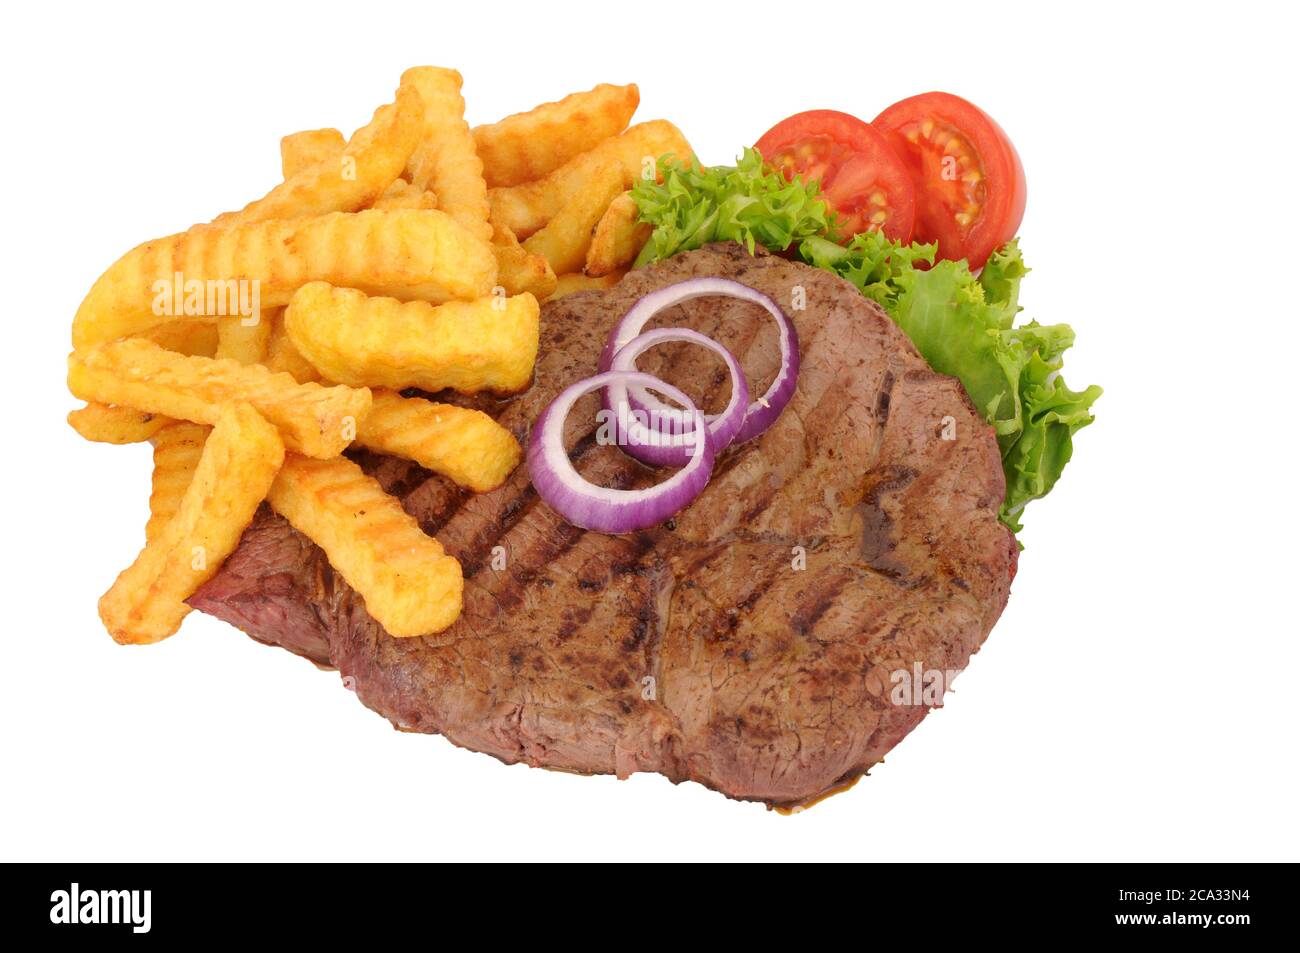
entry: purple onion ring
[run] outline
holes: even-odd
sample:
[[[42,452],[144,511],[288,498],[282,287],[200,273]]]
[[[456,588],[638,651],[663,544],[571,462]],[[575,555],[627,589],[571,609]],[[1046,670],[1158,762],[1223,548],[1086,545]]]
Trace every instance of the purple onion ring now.
[[[608,371],[568,386],[549,404],[534,424],[527,453],[527,464],[532,482],[541,498],[572,525],[591,530],[619,535],[647,528],[671,518],[701,493],[708,484],[714,462],[714,450],[703,414],[684,393],[649,374],[638,372]],[[678,403],[692,416],[694,429],[705,434],[705,439],[695,441],[687,464],[662,483],[638,491],[599,487],[583,478],[572,465],[563,443],[564,423],[571,409],[582,396],[613,384],[655,389]]]
[[[726,365],[732,381],[731,398],[721,414],[704,416],[716,455],[733,442],[743,423],[749,403],[748,384],[738,361],[725,347],[702,333],[682,328],[662,328],[640,334],[614,354],[611,370],[636,371],[636,359],[648,349],[667,342],[682,341],[706,347],[720,356]],[[610,384],[604,393],[604,406],[617,415],[621,427],[626,420],[626,439],[621,445],[628,454],[649,465],[681,467],[688,463],[695,440],[694,419],[688,421],[689,425],[667,433],[662,427],[648,426],[638,418],[664,419],[662,412],[645,409],[629,397],[629,390],[623,383]],[[680,418],[684,412],[672,407],[673,417]]]
[[[612,367],[615,354],[639,335],[646,324],[661,310],[694,298],[713,295],[731,297],[752,302],[764,308],[777,321],[782,365],[766,392],[747,407],[745,417],[732,442],[742,443],[762,433],[774,422],[794,394],[799,370],[799,349],[796,331],[791,321],[771,298],[740,282],[718,277],[701,277],[678,282],[647,294],[635,303],[611,331],[599,363],[600,370],[605,371]],[[631,400],[650,410],[671,410],[651,395],[638,388],[633,390]]]

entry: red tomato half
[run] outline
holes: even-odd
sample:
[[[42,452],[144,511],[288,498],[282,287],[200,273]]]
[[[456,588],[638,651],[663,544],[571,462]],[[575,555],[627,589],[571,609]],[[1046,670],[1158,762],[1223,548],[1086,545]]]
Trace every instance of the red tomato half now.
[[[907,170],[880,132],[852,115],[832,110],[813,110],[790,116],[765,133],[755,145],[765,161],[791,179],[795,173],[808,180],[820,180],[824,197],[838,217],[839,229],[845,239],[862,231],[882,231],[890,238],[906,242],[912,236],[915,203],[913,185]]]
[[[981,267],[993,251],[1015,236],[1023,217],[1026,201],[1026,182],[1023,167],[1011,141],[992,118],[969,102],[949,93],[930,92],[903,100],[886,109],[873,121],[908,167],[916,187],[916,241],[939,243],[939,257],[953,260],[965,258],[972,268]]]

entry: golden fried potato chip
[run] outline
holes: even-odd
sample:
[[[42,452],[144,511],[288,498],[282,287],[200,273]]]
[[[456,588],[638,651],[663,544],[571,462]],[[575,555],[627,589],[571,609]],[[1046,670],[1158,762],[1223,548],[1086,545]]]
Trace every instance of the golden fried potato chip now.
[[[358,429],[356,444],[377,452],[403,457],[477,492],[491,491],[501,485],[522,459],[522,448],[511,432],[483,412],[419,398],[405,398],[392,391],[378,389],[373,392],[372,409]]]
[[[165,415],[151,413],[130,407],[115,406],[97,402],[92,402],[67,414],[67,421],[85,440],[121,445],[143,442],[152,438],[158,432],[175,422]]]
[[[281,154],[282,176],[285,181],[291,179],[303,171],[326,162],[339,162],[347,144],[344,136],[337,128],[324,128],[312,130],[305,130],[282,137],[280,146]]]
[[[594,170],[586,186],[575,194],[546,225],[523,242],[522,247],[529,253],[542,256],[556,274],[581,271],[586,261],[594,229],[612,202],[620,195],[624,188],[622,170],[615,162],[607,162]]]
[[[626,270],[618,270],[599,277],[590,276],[580,273],[574,273],[562,274],[557,277],[557,288],[547,301],[553,301],[578,292],[604,290],[615,286],[622,278],[626,274]]]
[[[438,541],[424,534],[416,520],[374,480],[344,456],[318,461],[289,453],[268,497],[273,509],[323,549],[331,565],[363,598],[367,611],[393,637],[413,637],[442,631],[458,618],[462,605],[463,578],[458,561],[445,553]]]
[[[272,309],[268,312],[246,318],[239,315],[227,316],[218,319],[218,347],[215,355],[216,359],[232,359],[242,364],[256,364],[265,362],[274,317],[281,309]]]
[[[591,90],[572,94],[557,102],[545,103],[527,112],[512,115],[496,123],[475,127],[473,134],[487,184],[491,187],[507,187],[538,179],[550,173],[581,153],[591,150],[602,141],[623,132],[640,102],[637,85],[620,86],[601,84]]]
[[[423,102],[423,130],[421,138],[407,165],[407,178],[416,188],[432,190],[438,197],[439,207],[474,235],[487,242],[493,233],[488,221],[489,206],[481,162],[476,153],[473,135],[464,119],[465,104],[461,94],[462,78],[456,70],[424,66],[408,69],[402,76],[402,84],[416,88]]]
[[[639,221],[639,209],[630,192],[624,192],[611,203],[595,228],[586,258],[585,273],[593,277],[600,277],[628,267],[633,263],[653,230],[653,225]]]
[[[190,231],[140,245],[122,257],[99,278],[82,303],[73,322],[73,345],[77,348],[136,334],[177,317],[212,322],[222,315],[248,313],[285,305],[300,286],[318,280],[409,300],[472,300],[491,293],[496,281],[496,260],[487,244],[476,239],[443,212],[432,210],[369,210],[302,219],[230,226],[197,226]]]
[[[617,137],[605,140],[592,149],[577,156],[542,179],[506,188],[494,188],[489,191],[492,221],[508,227],[522,240],[541,228],[578,193],[587,188],[595,171],[612,160],[623,170],[623,188],[630,188],[638,178],[657,175],[656,162],[664,156],[673,156],[688,162],[692,156],[690,146],[677,128],[667,121],[657,120],[632,126]]]
[[[120,644],[154,643],[175,633],[189,608],[184,601],[212,576],[238,544],[244,530],[268,492],[284,458],[284,446],[277,431],[247,403],[223,407],[174,516],[147,543],[133,564],[121,573],[99,604],[99,614],[110,634]]]
[[[287,446],[309,456],[329,457],[339,453],[354,439],[356,426],[370,408],[371,396],[368,390],[297,382],[287,374],[275,374],[260,365],[243,366],[233,361],[180,356],[143,340],[130,339],[102,344],[70,355],[68,385],[71,392],[82,399],[123,405],[194,422],[216,425],[223,407],[233,402],[248,402],[281,431]]]
[[[350,212],[367,207],[401,174],[418,140],[420,132],[421,103],[419,92],[404,83],[398,90],[395,102],[378,108],[371,123],[354,133],[337,162],[325,161],[301,170],[240,211],[222,214],[212,223],[218,225],[250,224],[275,219],[291,219],[320,216],[335,212]]]
[[[471,302],[451,302],[436,307],[423,302],[403,303],[393,298],[370,297],[356,290],[316,282],[299,289],[286,311],[285,325],[293,345],[330,381],[359,387],[418,388],[433,392],[449,387],[468,394],[480,391],[515,392],[530,386],[538,348],[539,307],[531,294],[508,297],[493,295]]]
[[[401,209],[437,209],[436,195],[432,191],[414,186],[401,178],[393,182],[373,204],[372,208],[384,210]]]
[[[509,295],[530,293],[540,301],[554,292],[556,276],[546,259],[539,255],[531,254],[522,247],[510,230],[502,226],[494,226],[492,249],[497,261],[499,286]]]
[[[201,458],[204,445],[211,428],[201,425],[182,421],[172,423],[160,430],[153,438],[153,465],[151,494],[149,502],[150,516],[145,528],[146,542],[155,540],[178,511]]]

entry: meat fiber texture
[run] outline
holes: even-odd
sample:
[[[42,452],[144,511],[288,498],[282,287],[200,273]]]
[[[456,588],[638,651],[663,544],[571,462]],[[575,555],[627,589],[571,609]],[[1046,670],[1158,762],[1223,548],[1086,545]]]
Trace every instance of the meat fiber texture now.
[[[523,466],[498,491],[473,495],[407,461],[361,453],[356,458],[464,565],[464,615],[442,634],[414,639],[389,638],[318,549],[265,507],[221,572],[190,600],[195,607],[351,678],[361,701],[403,730],[434,733],[503,761],[587,773],[659,772],[675,782],[693,780],[729,796],[782,806],[802,804],[865,773],[923,719],[936,698],[897,698],[898,672],[960,672],[985,639],[1005,606],[1016,565],[1016,540],[997,518],[1005,484],[995,437],[956,380],[934,373],[887,314],[828,272],[731,245],[714,245],[629,274],[613,290],[575,294],[545,306],[535,385],[513,401],[476,401],[526,442],[530,425],[560,389],[593,373],[610,328],[640,296],[694,276],[724,275],[761,290],[787,309],[797,326],[803,360],[796,393],[780,418],[760,438],[721,453],[706,491],[672,521],[642,532],[615,537],[574,528],[539,499]],[[701,297],[659,315],[650,326],[687,325],[719,340],[742,360],[754,394],[762,393],[780,363],[774,323],[754,304]],[[565,439],[579,472],[602,485],[635,489],[664,477],[595,439],[597,395],[588,395],[569,417]],[[730,389],[724,366],[705,350],[675,343],[644,354],[639,367],[681,387],[708,410],[720,409]]]

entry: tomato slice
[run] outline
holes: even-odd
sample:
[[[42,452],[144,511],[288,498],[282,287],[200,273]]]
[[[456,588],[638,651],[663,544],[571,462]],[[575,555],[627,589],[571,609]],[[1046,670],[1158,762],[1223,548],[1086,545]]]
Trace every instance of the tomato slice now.
[[[887,237],[905,242],[911,239],[915,207],[914,188],[908,171],[882,134],[870,125],[846,113],[830,110],[812,110],[790,116],[766,132],[755,145],[765,161],[791,179],[796,173],[806,179],[820,181],[824,197],[837,215],[840,234],[845,238],[864,231],[883,231]]]
[[[993,251],[1015,236],[1022,220],[1026,202],[1026,182],[1023,167],[1011,141],[993,119],[973,104],[952,94],[931,91],[893,104],[872,121],[907,165],[916,187],[916,241],[939,243],[939,258],[966,259],[972,268],[981,267]]]

